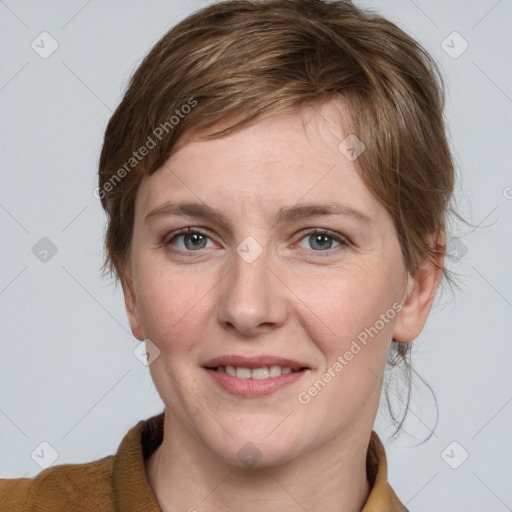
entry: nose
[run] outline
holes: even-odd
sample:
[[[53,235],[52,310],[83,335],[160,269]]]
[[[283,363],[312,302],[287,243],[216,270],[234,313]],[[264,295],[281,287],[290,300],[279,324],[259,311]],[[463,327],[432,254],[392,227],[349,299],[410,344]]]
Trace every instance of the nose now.
[[[217,305],[218,320],[224,328],[248,337],[256,336],[284,325],[287,317],[286,288],[282,281],[275,275],[276,269],[271,271],[269,257],[265,251],[255,260],[250,263],[235,253],[233,266],[221,283],[220,294]]]

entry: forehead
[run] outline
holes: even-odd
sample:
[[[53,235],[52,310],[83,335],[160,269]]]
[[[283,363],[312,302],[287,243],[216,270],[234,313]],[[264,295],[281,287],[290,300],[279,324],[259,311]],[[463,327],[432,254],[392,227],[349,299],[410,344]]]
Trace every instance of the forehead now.
[[[273,115],[222,138],[206,140],[199,134],[189,134],[162,167],[141,183],[137,197],[138,215],[145,216],[148,212],[170,200],[193,200],[240,215],[252,210],[272,214],[279,209],[303,201],[319,203],[340,201],[356,209],[375,214],[382,208],[369,192],[360,177],[357,162],[349,159],[346,153],[340,150],[340,144],[350,135],[347,112],[341,104],[332,102],[321,107],[308,107],[290,113]],[[224,126],[216,126],[215,131],[221,130]]]

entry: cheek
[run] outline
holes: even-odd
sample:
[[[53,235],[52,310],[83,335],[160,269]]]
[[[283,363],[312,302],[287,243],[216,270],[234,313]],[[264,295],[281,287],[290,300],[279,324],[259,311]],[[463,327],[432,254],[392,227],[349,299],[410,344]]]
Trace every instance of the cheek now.
[[[159,269],[149,263],[144,266],[145,261],[141,260],[141,270],[136,278],[138,283],[137,300],[140,320],[145,337],[150,339],[154,343],[163,351],[178,349],[186,345],[191,336],[202,326],[207,316],[205,310],[212,285],[207,276],[203,275],[195,277],[189,274],[185,275],[178,269]]]
[[[303,317],[306,317],[312,339],[317,343],[329,362],[349,349],[352,341],[359,340],[361,344],[378,339],[390,339],[396,315],[393,304],[398,294],[390,277],[390,269],[373,271],[353,266],[340,272],[339,269],[323,276],[315,276],[314,279],[302,280],[302,285],[297,291],[297,295],[302,298],[305,305]],[[380,343],[381,347],[387,343]]]
[[[299,402],[315,411],[314,415],[324,429],[338,428],[340,422],[352,422],[364,417],[373,422],[374,410],[378,404],[381,379],[386,363],[397,313],[396,293],[387,273],[385,279],[378,280],[376,274],[355,271],[324,280],[326,293],[322,294],[314,286],[304,286],[303,293],[309,293],[306,300],[312,311],[308,311],[308,334],[321,352],[323,364],[309,384],[305,386],[298,398]]]

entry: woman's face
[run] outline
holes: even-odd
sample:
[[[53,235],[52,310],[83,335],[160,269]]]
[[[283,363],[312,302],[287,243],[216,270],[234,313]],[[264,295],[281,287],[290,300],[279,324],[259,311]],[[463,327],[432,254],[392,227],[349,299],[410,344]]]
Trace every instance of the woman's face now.
[[[339,144],[350,134],[334,129],[339,109],[327,103],[321,110],[274,116],[225,138],[208,141],[187,141],[155,174],[143,180],[137,193],[130,269],[133,285],[123,286],[132,329],[137,339],[149,339],[150,371],[168,414],[186,443],[218,459],[237,465],[275,465],[371,429],[378,405],[381,380],[392,338],[406,312],[400,308],[411,288],[411,280],[404,267],[399,241],[389,214],[362,183],[351,152]],[[178,232],[188,226],[189,234]]]

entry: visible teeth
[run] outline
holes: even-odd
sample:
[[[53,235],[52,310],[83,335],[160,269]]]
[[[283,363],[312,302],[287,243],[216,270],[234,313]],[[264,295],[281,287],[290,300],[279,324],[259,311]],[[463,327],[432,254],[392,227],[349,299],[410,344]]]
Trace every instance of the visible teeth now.
[[[241,367],[237,367],[236,370],[236,377],[238,378],[247,379],[251,378],[251,370],[248,368]]]
[[[277,377],[281,375],[282,371],[281,367],[277,365],[274,365],[269,368],[269,373],[270,377]]]
[[[251,378],[254,379],[265,379],[269,378],[269,371],[268,367],[264,367],[260,368],[256,368],[252,370],[251,374]]]
[[[253,369],[242,367],[237,367],[230,365],[226,365],[225,367],[221,366],[217,367],[217,371],[224,373],[224,372],[231,376],[243,379],[248,379],[250,378],[258,380],[262,380],[271,377],[278,377],[284,374],[288,374],[292,372],[291,367],[282,367],[278,365],[273,365],[269,367],[262,367]]]

